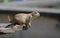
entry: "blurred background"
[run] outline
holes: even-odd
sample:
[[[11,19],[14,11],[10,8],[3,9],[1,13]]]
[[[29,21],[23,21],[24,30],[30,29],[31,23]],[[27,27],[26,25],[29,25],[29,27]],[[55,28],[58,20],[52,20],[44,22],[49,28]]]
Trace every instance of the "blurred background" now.
[[[32,22],[32,24],[31,29],[30,27],[28,31],[20,31],[13,34],[10,34],[0,35],[0,38],[60,38],[60,0],[0,0],[0,25],[4,25],[9,24],[7,16],[9,15],[7,14],[11,14],[12,15],[16,13],[29,13],[35,10],[38,10],[40,12],[41,16],[36,20]],[[56,27],[56,25],[57,23],[59,28]]]
[[[44,7],[51,8],[58,8],[58,10],[60,5],[58,4],[60,4],[60,0],[0,0],[1,3],[11,6],[23,7],[27,7],[25,6],[30,7],[36,7],[34,8],[38,7],[37,8],[43,7],[46,8]]]

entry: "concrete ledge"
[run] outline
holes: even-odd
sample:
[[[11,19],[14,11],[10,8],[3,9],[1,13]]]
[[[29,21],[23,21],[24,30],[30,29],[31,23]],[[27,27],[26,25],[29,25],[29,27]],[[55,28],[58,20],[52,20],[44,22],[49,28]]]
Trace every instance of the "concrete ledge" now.
[[[16,7],[18,8],[14,7],[11,7],[7,6],[9,7],[0,6],[0,10],[3,11],[17,11],[24,12],[22,11],[26,12],[30,12],[36,10],[38,10],[40,12],[52,13],[60,14],[60,9],[56,9],[48,8],[36,8],[24,7]],[[0,11],[0,13],[1,13],[1,12]]]

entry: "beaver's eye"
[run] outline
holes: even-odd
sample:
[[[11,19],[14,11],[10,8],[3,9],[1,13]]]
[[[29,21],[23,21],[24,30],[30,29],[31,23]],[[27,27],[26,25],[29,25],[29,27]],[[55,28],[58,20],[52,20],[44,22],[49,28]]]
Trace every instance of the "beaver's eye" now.
[[[37,14],[36,11],[35,14]]]

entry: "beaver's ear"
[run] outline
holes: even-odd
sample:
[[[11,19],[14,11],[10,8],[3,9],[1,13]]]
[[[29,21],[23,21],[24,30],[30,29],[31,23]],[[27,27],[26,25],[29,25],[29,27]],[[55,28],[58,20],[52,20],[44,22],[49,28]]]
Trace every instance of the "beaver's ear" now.
[[[39,11],[37,10],[33,11],[36,13],[39,13]]]
[[[33,13],[37,13],[39,11],[37,10],[33,11],[31,12]]]

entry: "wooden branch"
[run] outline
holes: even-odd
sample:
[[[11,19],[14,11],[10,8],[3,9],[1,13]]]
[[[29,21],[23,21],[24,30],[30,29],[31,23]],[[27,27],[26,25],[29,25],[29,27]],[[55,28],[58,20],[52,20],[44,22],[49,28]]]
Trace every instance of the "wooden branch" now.
[[[15,25],[17,26],[13,26],[12,28],[0,28],[0,33],[8,33],[6,34],[10,33],[14,33],[14,32],[22,30],[22,26],[18,25]]]

